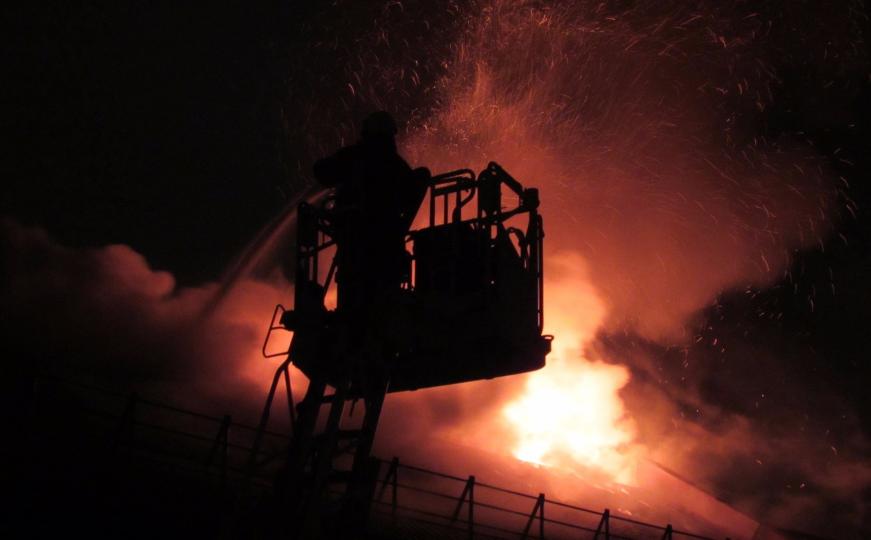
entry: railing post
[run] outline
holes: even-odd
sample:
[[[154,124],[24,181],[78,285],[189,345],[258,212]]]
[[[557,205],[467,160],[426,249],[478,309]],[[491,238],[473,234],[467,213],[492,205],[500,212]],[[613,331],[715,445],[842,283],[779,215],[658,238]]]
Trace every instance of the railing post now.
[[[468,528],[467,528],[470,540],[474,537],[474,497],[475,475],[470,475],[461,494],[451,519],[451,523],[454,523],[458,519],[462,506],[468,496]]]
[[[383,480],[378,496],[376,500],[380,502],[386,490],[388,482],[390,482],[392,490],[391,510],[391,514],[395,517],[397,510],[398,503],[397,498],[399,457],[393,457],[387,472]]]
[[[545,497],[544,493],[540,493],[533,508],[528,520],[521,538],[524,540],[528,538],[529,532],[534,521],[538,516],[539,522],[539,538],[544,540],[544,525],[545,517],[544,513]]]
[[[667,524],[662,537],[662,540],[672,540],[673,538],[673,529],[671,524]]]
[[[603,513],[600,521],[594,535],[594,540],[598,540],[601,533],[604,533],[605,540],[610,540],[610,524],[609,526],[610,513],[609,509],[606,508]]]
[[[398,457],[394,457],[391,464],[393,470],[393,474],[391,484],[391,512],[394,519],[397,512],[398,502],[398,475],[399,459]]]
[[[475,476],[471,475],[468,480],[469,486],[469,494],[468,517],[468,527],[469,539],[473,540],[474,536],[474,496]]]
[[[229,432],[232,421],[230,415],[225,415],[222,420],[219,429],[209,453],[205,468],[207,472],[214,462],[220,450],[221,464],[221,482],[222,486],[225,484],[228,464],[229,440]]]

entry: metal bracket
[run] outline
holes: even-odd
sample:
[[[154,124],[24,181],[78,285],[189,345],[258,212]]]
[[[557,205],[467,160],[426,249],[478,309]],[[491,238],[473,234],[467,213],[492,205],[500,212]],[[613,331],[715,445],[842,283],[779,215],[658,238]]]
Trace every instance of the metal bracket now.
[[[287,309],[281,304],[277,304],[273,312],[269,327],[264,340],[261,351],[263,358],[270,358],[287,355],[288,351],[275,353],[267,353],[267,346],[273,331],[278,330],[288,331],[282,324],[276,324],[276,320],[280,321]]]

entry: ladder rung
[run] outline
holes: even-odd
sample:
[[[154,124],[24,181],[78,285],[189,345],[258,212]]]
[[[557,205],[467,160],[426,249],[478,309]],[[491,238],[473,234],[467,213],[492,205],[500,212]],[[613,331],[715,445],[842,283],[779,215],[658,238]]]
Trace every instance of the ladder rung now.
[[[331,403],[335,401],[336,395],[334,392],[333,394],[325,395],[320,398],[320,402],[324,404],[329,403]]]
[[[337,430],[336,436],[338,440],[344,440],[353,439],[359,437],[363,434],[363,430]],[[319,440],[322,440],[326,438],[328,434],[326,433],[320,433],[315,437]]]

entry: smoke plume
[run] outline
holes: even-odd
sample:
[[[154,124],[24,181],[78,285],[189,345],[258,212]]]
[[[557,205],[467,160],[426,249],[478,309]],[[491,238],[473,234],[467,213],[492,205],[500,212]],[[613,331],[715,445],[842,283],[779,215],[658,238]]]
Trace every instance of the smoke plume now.
[[[624,443],[606,448],[615,454],[636,455],[631,447],[767,522],[829,534],[851,530],[864,522],[867,440],[842,401],[804,376],[771,377],[790,368],[791,357],[808,354],[785,347],[783,336],[752,345],[736,334],[725,344],[708,323],[719,314],[707,308],[732,291],[752,292],[786,279],[794,253],[821,248],[842,210],[838,205],[839,183],[814,148],[795,134],[771,136],[764,129],[765,111],[776,106],[781,72],[796,44],[787,47],[780,25],[789,23],[813,59],[819,46],[803,40],[815,34],[812,19],[795,11],[763,13],[742,4],[646,2],[624,4],[576,3],[571,7],[531,3],[491,2],[469,17],[440,86],[441,99],[432,116],[410,134],[405,146],[415,162],[440,170],[498,161],[525,184],[541,187],[549,256],[564,251],[583,260],[583,272],[605,308],[591,336],[552,332],[581,346],[579,355],[558,357],[594,374],[596,361],[617,363],[631,370],[630,382],[617,385],[628,416],[617,421],[639,426],[634,446]],[[821,74],[864,66],[865,58],[854,49],[853,33],[826,42],[840,52]],[[852,455],[840,455],[824,422],[840,411],[846,419],[836,430]],[[849,27],[850,9],[827,14],[833,27]],[[550,297],[570,293],[563,284],[548,282]],[[808,406],[809,391],[826,414]],[[573,436],[569,424],[560,426],[567,440]],[[745,409],[747,401],[760,401],[752,411]]]
[[[128,391],[137,390],[159,399],[165,399],[200,410],[235,411],[248,418],[262,400],[273,368],[260,357],[260,347],[272,307],[287,296],[288,288],[249,280],[239,282],[220,307],[207,316],[203,314],[219,290],[217,283],[191,288],[178,288],[171,273],[153,270],[142,255],[121,244],[89,249],[73,249],[59,245],[42,230],[23,226],[5,218],[0,229],[5,276],[0,295],[4,315],[4,345],[17,353],[8,355],[6,360],[34,373],[44,372],[90,378],[92,382]]]

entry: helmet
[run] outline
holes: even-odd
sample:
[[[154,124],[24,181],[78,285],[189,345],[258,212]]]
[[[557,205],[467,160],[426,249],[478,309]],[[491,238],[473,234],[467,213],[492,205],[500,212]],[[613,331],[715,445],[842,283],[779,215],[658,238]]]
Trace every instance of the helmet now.
[[[361,135],[364,138],[369,138],[375,136],[385,136],[394,137],[398,130],[395,122],[392,116],[387,111],[377,111],[367,116],[363,121]]]

